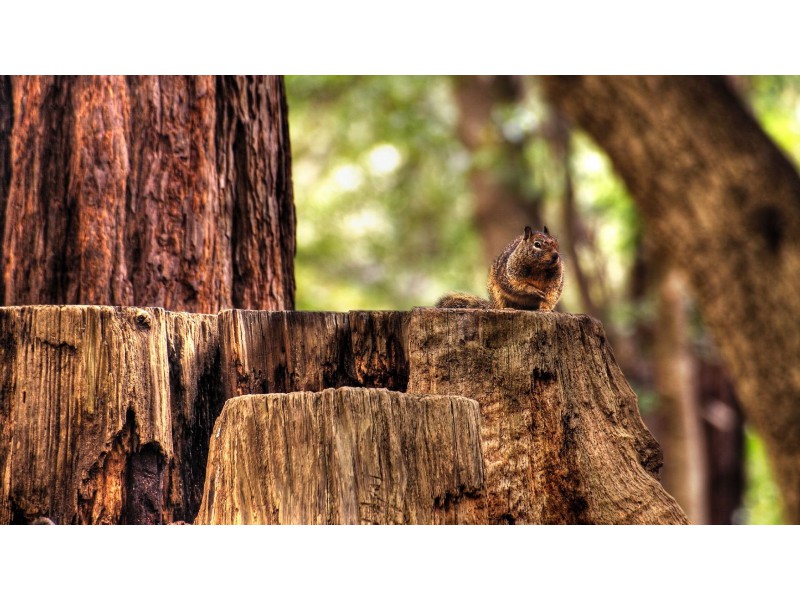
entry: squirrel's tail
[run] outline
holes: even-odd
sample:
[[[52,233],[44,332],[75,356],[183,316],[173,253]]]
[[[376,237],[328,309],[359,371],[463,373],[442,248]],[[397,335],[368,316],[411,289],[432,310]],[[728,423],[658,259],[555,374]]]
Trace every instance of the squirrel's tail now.
[[[487,300],[474,295],[457,292],[447,294],[438,300],[435,307],[442,308],[470,308],[487,309],[492,308],[491,303]]]

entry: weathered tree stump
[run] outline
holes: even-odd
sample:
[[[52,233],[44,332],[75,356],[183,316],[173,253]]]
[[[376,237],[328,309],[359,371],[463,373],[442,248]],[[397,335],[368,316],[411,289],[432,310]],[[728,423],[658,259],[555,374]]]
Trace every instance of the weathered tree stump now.
[[[223,395],[228,399],[239,395],[300,391],[321,391],[326,388],[344,386],[354,382],[349,375],[346,355],[349,345],[349,322],[347,313],[275,311],[223,310],[219,317],[219,330],[221,342],[221,374]]]
[[[207,494],[200,522],[686,523],[683,512],[658,482],[661,452],[639,417],[635,396],[620,372],[598,322],[580,315],[532,312],[420,309],[409,312],[304,313],[230,310],[216,316],[166,312],[160,309],[37,306],[0,309],[0,523],[26,522],[43,515],[62,523],[154,523],[192,519],[199,508],[203,483]],[[469,397],[478,403],[482,419],[465,423],[422,397],[430,395]],[[225,399],[252,394],[273,394],[265,398],[236,399],[214,429],[214,454],[206,467],[211,429]],[[473,426],[479,428],[486,480],[477,480],[476,449],[467,446]],[[377,396],[344,386],[384,388]],[[353,467],[345,474],[342,459],[349,456]],[[348,493],[343,473],[357,486]],[[381,485],[364,483],[377,474]],[[348,393],[324,391],[344,387]]]
[[[481,404],[483,445],[487,478],[485,499],[489,523],[686,523],[685,514],[656,480],[661,464],[661,450],[640,419],[635,396],[615,362],[600,322],[586,316],[542,312],[422,309],[413,311],[409,328],[409,392],[465,395]]]
[[[473,496],[482,489],[484,468],[480,441],[479,408],[473,400],[452,396],[417,396],[384,390],[346,387],[318,392],[242,396],[229,400],[216,424],[212,438],[205,492],[196,524],[335,524],[468,523],[485,522]]]
[[[116,308],[95,306],[36,306],[0,308],[0,523],[24,523],[43,515],[59,523],[157,523],[193,517],[199,506],[211,427],[220,409],[218,386],[218,347],[215,315],[168,313],[161,309]]]
[[[409,313],[392,311],[352,311],[348,313],[271,311],[224,310],[219,315],[219,329],[221,341],[221,384],[225,398],[242,395],[300,391],[321,391],[326,388],[344,386],[381,387],[404,392],[408,381],[407,345]]]
[[[350,330],[350,355],[352,359],[352,375],[359,386],[370,387],[384,387],[394,390],[405,391],[408,381],[408,325],[411,313],[392,311],[352,311],[347,314]]]

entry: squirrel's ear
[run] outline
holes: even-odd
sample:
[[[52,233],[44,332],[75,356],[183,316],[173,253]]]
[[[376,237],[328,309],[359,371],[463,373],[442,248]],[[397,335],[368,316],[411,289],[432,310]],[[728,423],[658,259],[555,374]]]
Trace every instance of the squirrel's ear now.
[[[530,226],[525,226],[524,233],[524,240],[528,240],[532,235],[532,230]]]
[[[543,233],[546,235],[550,235],[549,231],[546,225],[544,225],[543,228]]]

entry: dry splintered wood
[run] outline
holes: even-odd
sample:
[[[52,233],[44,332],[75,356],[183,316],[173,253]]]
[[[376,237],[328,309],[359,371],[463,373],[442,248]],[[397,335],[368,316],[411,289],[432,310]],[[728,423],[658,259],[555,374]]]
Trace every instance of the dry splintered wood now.
[[[473,523],[484,521],[473,496],[482,489],[484,471],[479,432],[480,413],[476,401],[456,396],[419,396],[379,389],[345,387],[317,392],[298,392],[287,394],[248,395],[228,400],[214,428],[208,462],[208,473],[203,501],[196,524],[332,524]]]
[[[407,346],[409,313],[393,311],[353,311],[349,313],[273,311],[226,310],[219,314],[219,328],[221,343],[221,383],[224,397],[229,398],[241,395],[301,391],[321,391],[326,388],[348,386],[381,387],[404,392],[408,379]]]
[[[217,387],[218,349],[215,315],[168,313],[161,309],[119,308],[96,306],[30,306],[0,308],[0,523],[25,523],[43,515],[58,523],[159,523],[192,518],[199,506],[211,426],[220,410]]]
[[[685,523],[683,512],[657,481],[662,452],[640,419],[635,396],[620,372],[598,322],[580,315],[532,312],[420,309],[409,312],[307,313],[227,310],[217,315],[196,315],[149,309],[73,306],[0,308],[0,523],[27,522],[44,515],[60,523],[154,523],[193,519],[205,488],[201,522],[628,523]],[[273,394],[229,401],[211,440],[212,427],[226,397]],[[341,401],[327,388],[351,386]],[[432,395],[463,398],[444,402],[419,397]],[[367,389],[374,386],[393,387],[394,391]]]
[[[661,450],[645,427],[638,412],[636,398],[615,361],[601,324],[588,316],[539,312],[418,309],[412,312],[409,328],[409,393],[457,394],[475,399],[481,406],[483,451],[486,462],[486,514],[489,523],[613,523],[648,524],[687,523],[683,511],[656,480],[661,463]]]

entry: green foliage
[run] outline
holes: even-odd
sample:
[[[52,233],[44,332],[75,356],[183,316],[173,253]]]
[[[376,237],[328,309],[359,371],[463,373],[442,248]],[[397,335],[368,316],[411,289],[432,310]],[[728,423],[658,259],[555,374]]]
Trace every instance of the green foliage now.
[[[630,279],[634,261],[639,250],[640,222],[637,210],[623,182],[615,172],[607,156],[584,134],[576,131],[573,135],[573,148],[571,164],[575,189],[577,210],[584,230],[591,243],[583,248],[579,247],[581,264],[596,288],[595,296],[607,307],[610,321],[606,325],[619,331],[633,326],[634,322],[643,315],[630,301]]]
[[[772,139],[797,163],[800,162],[800,77],[794,76],[754,76],[747,79],[747,94],[759,122]]]
[[[308,310],[407,309],[415,305],[430,305],[444,292],[457,289],[485,295],[486,268],[473,218],[473,198],[466,179],[471,164],[497,163],[496,156],[469,156],[455,135],[457,114],[449,77],[375,77],[299,76],[287,78],[295,196],[298,218],[298,251],[295,263],[297,283],[297,307]],[[602,153],[584,136],[577,136],[570,161],[580,213],[594,239],[582,257],[592,281],[604,281],[605,291],[622,306],[638,225],[632,202]],[[546,220],[554,231],[561,229],[560,208],[563,195],[564,167],[553,162],[541,130],[550,110],[534,92],[524,103],[503,109],[496,117],[508,142],[523,145],[529,176],[524,184],[531,196],[542,198]],[[579,309],[574,292],[568,287],[563,300],[568,310]],[[505,164],[497,164],[498,177],[503,177]],[[517,166],[510,175],[519,176]]]
[[[454,136],[455,109],[446,77],[287,77],[287,83],[298,228],[296,268],[298,308],[307,310],[408,309],[415,305],[431,305],[445,291],[457,289],[483,294],[486,274],[480,256],[480,245],[471,220],[472,206],[464,176],[470,160]]]
[[[746,488],[743,512],[741,522],[749,524],[782,524],[781,507],[779,492],[771,472],[763,442],[749,427],[745,429],[745,450],[747,458],[746,469]]]

